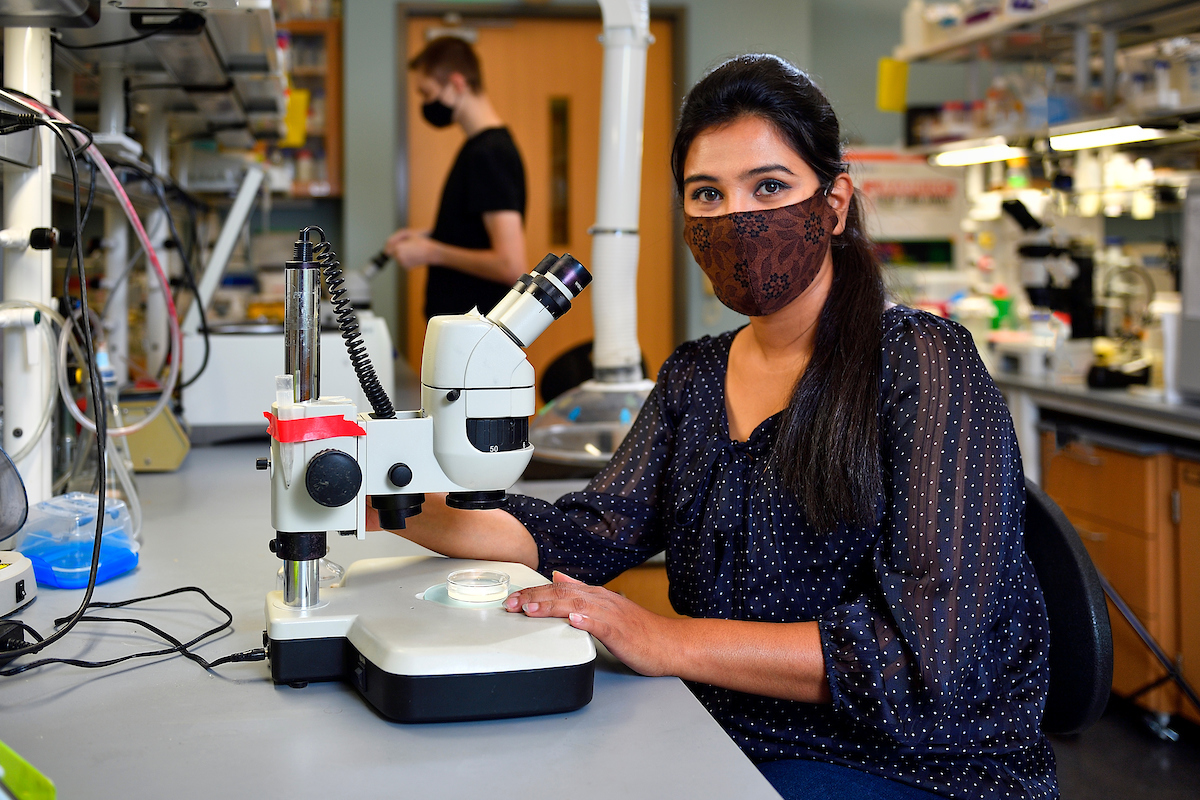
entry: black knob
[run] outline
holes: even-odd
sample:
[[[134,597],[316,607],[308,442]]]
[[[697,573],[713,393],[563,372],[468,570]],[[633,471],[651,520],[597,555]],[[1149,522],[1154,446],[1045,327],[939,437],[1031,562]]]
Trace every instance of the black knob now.
[[[270,465],[270,460],[267,458],[258,458],[255,465],[257,470],[265,470],[269,469]]]
[[[339,507],[353,500],[357,495],[362,483],[362,472],[356,460],[350,454],[334,449],[329,449],[316,454],[310,461],[306,470],[305,484],[308,492],[314,501],[326,507]]]
[[[446,393],[446,400],[452,403],[457,401],[461,395],[461,391],[458,389],[453,389]]]
[[[413,476],[412,470],[405,463],[397,463],[392,466],[388,473],[389,481],[398,488],[402,488],[411,483]]]
[[[53,228],[40,227],[32,229],[29,240],[29,246],[35,250],[48,250],[54,247],[58,239],[57,231]]]
[[[275,553],[277,549],[277,542],[274,538],[269,541],[269,548],[270,552]]]

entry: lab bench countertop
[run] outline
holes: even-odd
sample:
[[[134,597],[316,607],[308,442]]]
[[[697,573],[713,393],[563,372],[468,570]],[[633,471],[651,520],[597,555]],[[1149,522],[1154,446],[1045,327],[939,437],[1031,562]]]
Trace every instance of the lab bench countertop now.
[[[603,653],[597,666],[593,701],[576,712],[539,717],[462,723],[405,725],[380,718],[345,682],[315,683],[301,690],[272,684],[266,662],[230,663],[210,672],[179,656],[142,659],[95,671],[59,664],[0,679],[0,738],[55,782],[62,798],[358,797],[709,798],[775,798],[779,797],[678,678],[642,678]],[[195,649],[208,660],[262,646],[265,594],[274,588],[279,562],[267,548],[271,538],[269,481],[253,465],[268,447],[263,443],[196,448],[177,473],[137,476],[145,517],[139,568],[95,588],[95,601],[116,601],[190,585],[202,587],[234,614],[233,628]],[[129,625],[82,623],[43,655],[98,660],[161,647],[163,643]],[[141,615],[184,641],[215,625],[221,617],[198,597],[185,595],[147,603]],[[329,557],[345,566],[355,559],[424,552],[399,537],[378,531],[362,541],[331,536]],[[40,588],[36,601],[16,616],[46,635],[57,618],[75,610],[84,592]]]
[[[1003,392],[1024,392],[1040,407],[1200,442],[1200,405],[1184,402],[1168,402],[1158,395],[1140,392],[1135,389],[1096,389],[1081,383],[1059,383],[1051,376],[1035,378],[995,371],[992,378]]]

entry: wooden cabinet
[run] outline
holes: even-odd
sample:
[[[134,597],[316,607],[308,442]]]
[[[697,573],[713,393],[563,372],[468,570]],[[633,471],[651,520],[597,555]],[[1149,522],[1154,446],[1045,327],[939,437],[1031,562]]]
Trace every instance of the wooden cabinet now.
[[[668,581],[665,566],[662,562],[650,562],[626,571],[605,586],[610,589],[630,599],[651,611],[669,617],[677,618],[681,616],[672,609],[668,597]]]
[[[1057,502],[1076,527],[1095,564],[1168,654],[1180,652],[1177,532],[1172,510],[1177,473],[1176,460],[1165,447],[1109,446],[1076,439],[1059,448],[1054,433],[1046,432],[1042,438],[1042,473],[1044,490]],[[1128,623],[1110,603],[1114,653],[1113,692],[1129,695],[1162,676],[1164,671]],[[1179,710],[1177,690],[1168,684],[1138,697],[1139,703],[1155,711],[1174,713]]]
[[[278,27],[290,36],[290,76],[293,89],[308,92],[306,136],[303,146],[284,149],[284,157],[293,162],[295,175],[292,186],[292,195],[300,197],[340,197],[342,193],[342,38],[341,19],[303,19],[280,22]]]
[[[1179,541],[1180,638],[1179,647],[1184,675],[1193,688],[1200,687],[1200,460],[1180,459],[1176,465],[1176,481]],[[1180,711],[1194,721],[1200,723],[1200,712],[1185,699],[1181,699]]]

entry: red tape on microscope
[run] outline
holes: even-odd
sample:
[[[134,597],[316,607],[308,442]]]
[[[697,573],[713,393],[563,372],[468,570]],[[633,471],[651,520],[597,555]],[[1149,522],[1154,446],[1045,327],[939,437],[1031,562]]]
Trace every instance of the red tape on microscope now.
[[[365,436],[365,430],[355,422],[346,419],[340,415],[333,415],[286,420],[279,419],[271,412],[267,411],[263,413],[269,422],[267,431],[277,441],[288,443],[302,442],[347,436]]]

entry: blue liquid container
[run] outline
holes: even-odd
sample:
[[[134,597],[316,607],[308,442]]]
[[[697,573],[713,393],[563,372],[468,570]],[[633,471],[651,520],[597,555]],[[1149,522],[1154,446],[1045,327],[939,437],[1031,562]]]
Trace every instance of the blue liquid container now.
[[[89,578],[99,503],[96,495],[74,492],[32,506],[25,524],[15,538],[15,549],[30,559],[37,585],[69,589],[86,587]],[[96,583],[100,583],[132,570],[138,564],[138,544],[133,535],[131,518],[124,502],[114,498],[106,498],[104,506],[104,521]]]

